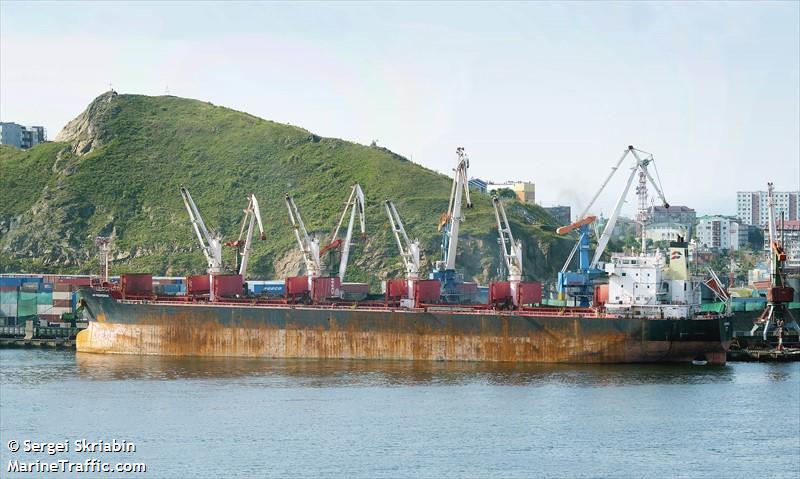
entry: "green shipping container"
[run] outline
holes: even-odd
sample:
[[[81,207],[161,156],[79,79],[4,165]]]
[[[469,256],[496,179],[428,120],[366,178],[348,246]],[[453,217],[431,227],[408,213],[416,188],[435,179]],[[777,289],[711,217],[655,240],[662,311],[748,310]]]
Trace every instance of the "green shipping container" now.
[[[37,292],[19,291],[18,308],[18,317],[36,316],[37,312]]]
[[[788,308],[791,309],[800,309],[800,302],[791,302],[788,304]]]
[[[0,291],[0,304],[4,304],[15,305],[17,304],[18,290],[12,291]]]
[[[737,312],[742,312],[746,311],[746,305],[744,302],[738,301],[733,301],[732,304],[732,311]]]

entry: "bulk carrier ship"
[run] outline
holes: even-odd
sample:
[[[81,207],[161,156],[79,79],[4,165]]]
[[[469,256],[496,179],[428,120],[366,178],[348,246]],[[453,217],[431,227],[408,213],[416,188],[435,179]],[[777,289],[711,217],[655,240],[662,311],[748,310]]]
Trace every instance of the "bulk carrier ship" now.
[[[324,248],[306,230],[292,197],[284,198],[308,275],[286,279],[283,298],[264,298],[244,294],[243,285],[255,225],[263,232],[256,198],[251,194],[238,240],[227,244],[238,248],[241,259],[237,274],[222,274],[222,239],[207,229],[187,189],[181,188],[184,202],[208,263],[208,275],[187,277],[187,294],[180,296],[153,295],[151,275],[122,275],[121,284],[79,290],[88,327],[77,335],[76,345],[78,352],[198,356],[245,356],[249,357],[598,363],[689,362],[700,360],[724,365],[732,331],[729,315],[700,312],[700,282],[688,274],[688,244],[681,240],[670,243],[668,258],[659,253],[615,256],[603,267],[608,283],[597,285],[591,306],[543,307],[540,283],[522,281],[522,247],[513,237],[502,202],[493,197],[502,254],[508,273],[508,281],[491,282],[487,301],[476,301],[475,283],[464,283],[454,269],[463,194],[471,207],[466,173],[469,161],[460,147],[448,211],[442,218],[442,258],[428,279],[420,279],[419,242],[410,240],[391,200],[384,204],[406,271],[406,278],[386,281],[383,298],[367,298],[365,284],[343,283],[356,217],[364,233],[364,196],[359,185],[354,185],[337,228]],[[321,256],[334,249],[340,252],[339,276],[326,276]],[[337,236],[350,208],[349,226],[343,240]],[[638,158],[631,175],[648,165]]]

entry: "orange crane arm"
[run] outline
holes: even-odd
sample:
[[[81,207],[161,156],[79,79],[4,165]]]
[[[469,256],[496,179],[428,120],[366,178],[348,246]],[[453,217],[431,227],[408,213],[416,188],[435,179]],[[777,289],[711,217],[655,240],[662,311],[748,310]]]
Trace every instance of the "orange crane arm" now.
[[[584,225],[593,223],[597,219],[596,216],[592,216],[590,215],[569,225],[560,227],[556,229],[556,233],[560,235],[566,234]]]

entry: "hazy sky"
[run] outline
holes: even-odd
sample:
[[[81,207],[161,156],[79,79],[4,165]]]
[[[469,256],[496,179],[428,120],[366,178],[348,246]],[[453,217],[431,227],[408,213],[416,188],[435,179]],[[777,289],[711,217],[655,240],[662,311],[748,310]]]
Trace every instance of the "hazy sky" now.
[[[455,162],[455,147],[464,145],[471,159],[471,177],[534,180],[540,204],[583,207],[628,144],[654,153],[668,202],[692,206],[702,213],[735,214],[735,191],[761,189],[772,179],[779,190],[800,189],[800,2],[666,3],[354,3],[75,3],[16,2],[0,1],[0,116],[3,121],[45,125],[51,138],[111,83],[117,92],[162,95],[168,87],[170,94],[206,100],[272,120],[299,125],[321,135],[368,143],[373,140],[432,169],[449,172]],[[594,211],[608,214],[623,184],[620,173]],[[632,191],[624,212],[632,213],[636,202]]]

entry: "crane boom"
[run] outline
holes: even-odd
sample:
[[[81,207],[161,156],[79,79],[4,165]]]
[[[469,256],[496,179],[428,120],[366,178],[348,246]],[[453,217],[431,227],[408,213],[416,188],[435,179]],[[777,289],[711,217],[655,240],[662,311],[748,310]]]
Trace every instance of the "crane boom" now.
[[[439,270],[451,271],[455,269],[459,229],[460,222],[464,220],[462,213],[462,192],[466,197],[466,207],[471,209],[472,205],[470,198],[467,175],[469,160],[463,147],[458,147],[456,151],[458,159],[451,189],[448,211],[440,220],[440,229],[443,229],[443,238],[442,243],[443,259],[437,265]]]
[[[218,234],[210,232],[207,228],[187,188],[181,186],[180,191],[194,230],[207,261],[208,271],[209,274],[220,273],[222,268],[222,244],[221,239]]]
[[[342,248],[340,257],[339,274],[341,281],[344,281],[348,262],[354,224],[356,215],[358,215],[362,241],[366,237],[365,222],[365,216],[364,212],[365,206],[365,196],[359,183],[355,183],[352,188],[339,221],[331,237],[329,245],[332,245],[338,241]],[[345,239],[342,241],[338,239],[339,232],[349,208],[350,210],[350,217]]]
[[[420,254],[419,241],[415,239],[411,241],[406,232],[403,224],[394,204],[391,200],[385,200],[385,209],[389,218],[392,230],[398,246],[399,252],[406,270],[406,278],[409,280],[417,280],[419,277],[420,263]]]
[[[624,153],[602,185],[599,191],[593,198],[586,210],[591,206],[599,195],[603,190],[628,154],[632,154],[636,160],[636,164],[632,168],[626,183],[625,187],[618,198],[617,202],[611,216],[610,216],[598,241],[598,245],[590,265],[592,269],[596,268],[599,261],[610,239],[633,180],[637,172],[644,172],[646,176],[656,190],[665,207],[668,208],[669,206],[660,187],[655,182],[647,169],[650,164],[654,162],[653,157],[650,153],[646,158],[642,159],[638,153],[646,153],[631,146],[629,146]],[[585,213],[580,216],[585,216]]]
[[[244,218],[238,240],[233,243],[237,246],[243,246],[241,253],[241,263],[239,269],[239,273],[245,280],[249,257],[252,247],[252,236],[255,224],[257,224],[260,234],[260,238],[262,241],[266,239],[265,235],[258,202],[254,194],[250,193],[248,205],[244,212]],[[244,230],[247,224],[247,231],[243,244],[242,239]]]
[[[320,248],[319,242],[316,238],[309,236],[296,205],[290,194],[285,194],[285,201],[289,213],[289,217],[292,224],[297,242],[304,259],[309,280],[321,276]]]
[[[514,282],[520,282],[522,275],[522,245],[519,240],[515,241],[507,217],[503,204],[497,196],[493,196],[492,201],[498,229],[499,241],[503,258],[509,273],[509,281]]]

